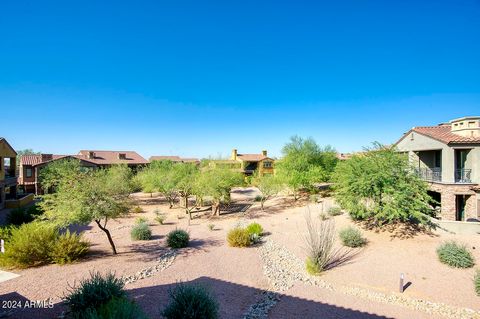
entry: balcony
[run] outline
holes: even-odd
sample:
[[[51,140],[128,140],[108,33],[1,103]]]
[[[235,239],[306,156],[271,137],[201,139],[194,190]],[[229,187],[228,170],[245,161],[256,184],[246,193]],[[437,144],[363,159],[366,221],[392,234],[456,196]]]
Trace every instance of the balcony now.
[[[415,173],[422,179],[426,181],[433,182],[441,182],[442,180],[442,169],[438,167],[436,168],[417,168],[415,169]]]
[[[471,178],[472,173],[472,169],[455,169],[455,183],[472,183]]]

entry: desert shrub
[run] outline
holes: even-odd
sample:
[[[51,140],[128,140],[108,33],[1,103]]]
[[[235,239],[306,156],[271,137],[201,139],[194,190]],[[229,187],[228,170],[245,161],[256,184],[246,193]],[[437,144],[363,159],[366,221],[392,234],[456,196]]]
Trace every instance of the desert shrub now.
[[[137,214],[142,213],[144,212],[142,208],[139,206],[135,206],[135,207],[131,209],[132,213]]]
[[[103,276],[98,272],[90,272],[90,278],[82,280],[78,287],[72,287],[68,295],[64,297],[66,303],[71,313],[74,318],[89,318],[87,313],[97,310],[102,306],[105,305],[115,298],[125,298],[126,294],[124,290],[124,283],[122,279],[118,278],[112,273],[107,274]]]
[[[140,222],[133,227],[131,231],[131,238],[134,240],[150,240],[152,236],[152,233],[148,225],[144,222]]]
[[[320,220],[324,221],[329,219],[329,215],[323,212],[320,212],[318,216]]]
[[[90,308],[86,311],[86,313],[79,316],[83,319],[145,319],[147,318],[143,312],[135,302],[131,301],[126,298],[118,298],[114,297],[109,301],[105,304],[101,305],[98,309]]]
[[[254,199],[255,202],[261,202],[263,197],[260,195],[256,195]]]
[[[4,227],[0,227],[0,239],[2,239],[6,242],[8,241],[11,236],[11,232],[13,227],[11,226],[2,226]]]
[[[163,316],[168,319],[214,319],[218,318],[218,303],[210,293],[203,287],[199,286],[179,284],[174,289],[170,291],[170,302],[163,312]]]
[[[136,225],[137,224],[146,223],[149,221],[145,218],[143,217],[137,217],[135,220]]]
[[[50,262],[50,251],[54,244],[58,236],[58,232],[54,226],[45,223],[35,222],[31,222],[15,228],[11,228],[11,233],[10,237],[5,245],[5,252],[1,257],[1,263],[5,266],[23,268],[45,264]]]
[[[474,263],[473,257],[465,245],[461,245],[454,241],[449,241],[444,243],[437,248],[437,254],[440,261],[441,262],[455,268],[468,268],[473,267]]]
[[[50,252],[50,257],[53,262],[59,264],[63,264],[70,263],[80,258],[85,255],[88,251],[89,247],[89,242],[83,241],[81,235],[71,232],[67,230],[65,233],[60,235],[55,241]]]
[[[213,231],[215,229],[215,225],[213,224],[208,224],[207,226],[210,231]]]
[[[335,227],[334,220],[331,219],[319,222],[313,221],[308,210],[305,216],[307,230],[307,234],[305,237],[305,241],[307,245],[307,250],[308,256],[306,262],[306,268],[309,273],[315,275],[320,273],[327,269],[332,262],[336,254],[334,249],[335,237]]]
[[[319,196],[316,194],[311,194],[309,197],[309,201],[313,203],[317,203],[319,200]]]
[[[235,227],[228,232],[227,237],[227,241],[231,247],[246,247],[250,246],[251,242],[251,238],[249,232],[244,228],[239,227]]]
[[[250,224],[246,227],[247,232],[251,235],[255,234],[259,236],[261,236],[263,232],[263,230],[262,226],[258,223],[255,222]]]
[[[155,219],[159,224],[163,225],[166,219],[166,216],[158,211],[155,212],[156,216]]]
[[[328,214],[331,216],[337,216],[343,214],[342,209],[340,207],[336,206],[333,206],[328,209]]]
[[[478,296],[480,296],[480,269],[476,271],[474,278],[474,283],[475,291]]]
[[[169,247],[174,248],[183,248],[188,246],[189,239],[189,235],[187,231],[181,229],[177,229],[172,231],[167,234],[167,243]]]
[[[366,244],[366,240],[362,235],[362,233],[357,229],[353,227],[350,226],[343,229],[339,232],[339,235],[343,245],[351,248],[360,247]]]

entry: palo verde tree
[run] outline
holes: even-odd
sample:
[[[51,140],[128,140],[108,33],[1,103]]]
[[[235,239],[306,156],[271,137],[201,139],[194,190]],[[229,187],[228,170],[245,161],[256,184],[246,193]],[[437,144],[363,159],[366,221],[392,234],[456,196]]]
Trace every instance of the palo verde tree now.
[[[172,173],[176,182],[176,188],[182,199],[183,204],[186,210],[186,213],[189,213],[189,206],[188,200],[190,196],[194,195],[195,191],[195,186],[200,173],[198,166],[192,163],[179,163],[172,166]]]
[[[131,206],[129,195],[132,189],[132,174],[130,169],[124,165],[119,165],[107,169],[103,169],[88,171],[81,171],[76,173],[76,177],[73,181],[67,178],[63,178],[58,181],[55,193],[46,195],[40,206],[45,210],[45,217],[61,226],[67,226],[73,223],[86,224],[94,221],[98,226],[106,235],[111,246],[113,254],[116,254],[116,248],[107,225],[109,220],[121,217],[127,215]]]
[[[374,143],[374,147],[343,162],[338,165],[333,176],[335,198],[342,208],[348,211],[353,219],[360,220],[366,220],[377,226],[385,224],[401,222],[428,224],[432,210],[429,203],[431,199],[427,192],[427,184],[418,177],[410,166],[407,157],[396,152],[394,148],[382,146],[378,143]]]
[[[139,182],[142,188],[142,191],[150,193],[157,191],[161,193],[169,203],[169,207],[172,208],[179,194],[177,190],[177,185],[180,180],[180,174],[176,174],[174,167],[176,164],[171,161],[167,160],[165,161],[154,161],[147,167],[137,174],[136,178]]]
[[[260,203],[262,212],[264,209],[264,203],[269,199],[275,196],[282,190],[284,186],[282,182],[279,178],[275,176],[270,174],[264,175],[259,175],[253,178],[252,184],[258,188],[261,193],[260,198]]]
[[[230,202],[230,194],[233,187],[238,186],[242,186],[244,182],[242,173],[230,169],[218,167],[206,167],[201,172],[197,179],[196,188],[196,192],[200,193],[203,196],[207,195],[212,197],[212,215],[219,215],[221,204]]]
[[[55,191],[61,182],[70,185],[75,182],[78,177],[82,172],[85,168],[82,168],[78,159],[72,158],[66,158],[53,161],[44,167],[40,169],[39,174],[39,182],[41,186],[45,192]]]
[[[312,190],[315,184],[329,181],[337,163],[336,151],[332,147],[328,146],[322,148],[311,138],[304,139],[297,136],[293,136],[290,141],[283,147],[282,152],[283,157],[276,164],[276,174],[292,191],[295,200],[299,199],[299,194],[301,190]]]

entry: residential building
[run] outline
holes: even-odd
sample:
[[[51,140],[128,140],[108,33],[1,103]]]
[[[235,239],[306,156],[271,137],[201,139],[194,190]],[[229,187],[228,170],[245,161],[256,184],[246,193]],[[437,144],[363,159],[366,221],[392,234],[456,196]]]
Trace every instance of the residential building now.
[[[23,192],[28,193],[42,194],[43,192],[39,182],[39,173],[41,169],[51,163],[51,162],[63,159],[76,159],[80,161],[81,166],[89,168],[106,168],[116,164],[125,164],[134,170],[138,169],[138,167],[148,164],[148,161],[135,152],[133,151],[100,151],[82,150],[76,155],[59,155],[49,154],[27,155],[22,156],[19,169],[20,173],[19,178],[19,186]]]
[[[0,209],[3,209],[5,206],[5,201],[8,199],[15,199],[16,197],[17,186],[16,165],[16,158],[17,154],[13,147],[8,143],[6,139],[0,137]]]
[[[200,164],[200,160],[197,158],[182,158],[178,156],[151,156],[149,159],[150,162],[154,161],[158,161],[167,160],[171,161],[175,163],[189,163]]]
[[[274,174],[274,164],[275,160],[267,156],[267,151],[263,150],[261,154],[242,154],[238,153],[237,149],[233,149],[229,160],[216,160],[212,161],[213,165],[226,167],[238,170],[245,174],[245,176],[251,176],[256,170],[259,175]]]
[[[434,126],[414,127],[403,136],[395,145],[400,152],[408,153],[409,159],[414,166],[418,175],[429,183],[430,194],[439,204],[441,218],[445,220],[462,221],[480,221],[480,117],[464,117]]]

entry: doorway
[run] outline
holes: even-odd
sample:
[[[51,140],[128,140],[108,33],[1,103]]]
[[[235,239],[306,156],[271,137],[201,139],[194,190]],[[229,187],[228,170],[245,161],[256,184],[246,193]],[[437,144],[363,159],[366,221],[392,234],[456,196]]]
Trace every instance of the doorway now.
[[[468,195],[456,195],[456,221],[464,221],[465,219],[465,210],[466,204],[468,197]]]

